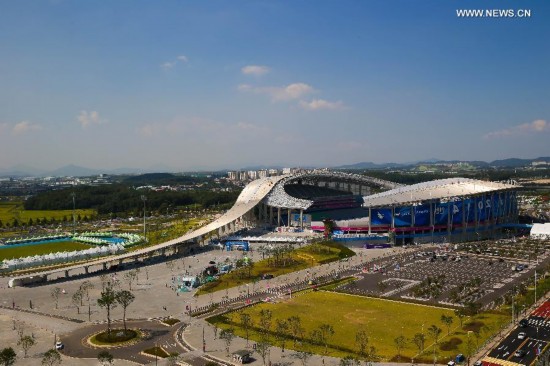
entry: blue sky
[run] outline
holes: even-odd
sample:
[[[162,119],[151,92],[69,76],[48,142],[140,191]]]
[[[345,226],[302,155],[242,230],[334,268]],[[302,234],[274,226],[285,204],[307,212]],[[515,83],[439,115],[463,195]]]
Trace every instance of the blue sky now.
[[[181,170],[235,168],[258,164],[292,166],[316,165],[329,166],[363,161],[404,162],[431,158],[481,160],[550,155],[550,5],[540,0],[296,1],[0,1],[0,169],[23,164],[47,170],[70,164],[103,169],[166,167]],[[530,18],[462,18],[456,16],[456,9],[530,9]]]

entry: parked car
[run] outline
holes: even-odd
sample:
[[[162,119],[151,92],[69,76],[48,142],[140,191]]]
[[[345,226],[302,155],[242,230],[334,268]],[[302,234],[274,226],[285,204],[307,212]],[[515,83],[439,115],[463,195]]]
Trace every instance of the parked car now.
[[[526,335],[526,333],[524,332],[520,332],[518,335],[518,339],[522,340],[525,339]]]
[[[262,277],[262,279],[266,280],[267,279],[271,279],[275,277],[271,274],[263,274]]]
[[[483,364],[481,360],[479,360],[475,362],[474,365],[475,366],[482,366],[482,364]]]
[[[64,344],[62,343],[63,342],[57,341],[55,345],[56,350],[62,350],[64,348]]]

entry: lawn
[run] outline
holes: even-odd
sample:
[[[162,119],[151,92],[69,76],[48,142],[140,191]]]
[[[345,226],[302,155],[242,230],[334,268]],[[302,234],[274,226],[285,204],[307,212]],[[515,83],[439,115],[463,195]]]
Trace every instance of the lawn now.
[[[10,259],[30,256],[47,254],[55,252],[65,252],[88,249],[92,246],[86,244],[69,241],[65,241],[63,242],[57,242],[33,245],[29,245],[17,247],[4,246],[0,248],[0,260]]]
[[[273,331],[277,319],[283,320],[293,316],[298,316],[305,331],[302,346],[297,345],[298,349],[305,349],[322,355],[325,348],[309,343],[309,336],[312,330],[316,329],[322,324],[330,324],[335,332],[329,341],[328,355],[339,357],[359,353],[355,338],[357,331],[365,329],[369,337],[369,346],[374,346],[383,361],[397,360],[397,352],[394,339],[402,335],[408,339],[401,353],[401,362],[410,362],[414,356],[416,362],[433,363],[433,339],[428,334],[428,328],[432,325],[439,327],[442,331],[436,350],[439,363],[445,363],[460,353],[467,354],[466,347],[468,330],[480,329],[479,338],[470,333],[471,340],[481,346],[487,338],[510,318],[504,315],[485,313],[465,320],[463,329],[451,309],[433,307],[322,291],[310,292],[276,304],[266,303],[251,307],[243,311],[250,314],[254,324],[258,327],[261,309],[270,309],[273,315],[271,330]],[[240,313],[234,312],[209,319],[209,321],[223,328],[234,327],[237,335],[244,336],[244,330],[240,327]],[[419,350],[411,340],[415,334],[423,331],[426,336],[424,355],[418,356]],[[441,315],[453,316],[450,335],[447,335],[447,328],[441,321]],[[257,328],[249,334],[251,339],[260,340]],[[293,348],[290,335],[285,347]],[[278,344],[273,333],[270,342]]]
[[[16,218],[21,223],[28,223],[31,218],[34,223],[38,219],[51,221],[52,218],[59,222],[65,218],[70,222],[72,219],[72,210],[25,210],[22,202],[0,202],[0,220],[4,225],[9,223],[11,225]],[[81,218],[87,217],[89,218],[96,215],[95,210],[89,209],[79,209],[74,211],[77,218],[79,214]]]
[[[246,266],[220,276],[218,280],[205,285],[198,290],[196,296],[238,286],[255,281],[261,278],[262,274],[271,274],[275,277],[315,266],[321,264],[356,255],[354,252],[342,245],[332,242],[324,242],[306,246],[292,251],[286,255],[281,255],[278,264],[273,258],[267,258],[254,263],[249,274],[249,270]]]

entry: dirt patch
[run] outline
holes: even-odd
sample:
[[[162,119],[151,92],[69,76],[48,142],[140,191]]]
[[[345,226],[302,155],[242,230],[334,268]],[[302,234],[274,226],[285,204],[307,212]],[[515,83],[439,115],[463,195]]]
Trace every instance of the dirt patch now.
[[[443,342],[441,343],[439,348],[443,351],[449,351],[454,350],[458,348],[458,345],[462,344],[464,342],[460,339],[455,337],[453,337],[448,340],[449,341]]]
[[[466,324],[463,326],[463,330],[467,331],[480,332],[481,328],[486,324],[484,323],[479,321],[475,321]]]
[[[372,314],[376,312],[373,310],[369,310],[357,309],[353,312],[349,312],[343,316],[349,323],[358,324],[364,324],[368,323],[368,321],[372,319]]]

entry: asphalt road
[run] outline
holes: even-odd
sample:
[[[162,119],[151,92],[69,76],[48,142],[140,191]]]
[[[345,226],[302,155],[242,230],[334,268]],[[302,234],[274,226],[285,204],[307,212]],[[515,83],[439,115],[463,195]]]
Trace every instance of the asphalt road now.
[[[503,341],[488,354],[488,356],[521,364],[530,365],[536,358],[538,349],[542,350],[550,341],[550,317],[546,316],[539,316],[541,308],[550,306],[550,301],[548,301],[526,318],[529,324],[523,327],[518,325]],[[525,354],[519,357],[514,354],[519,350],[523,350]]]
[[[86,339],[91,335],[106,329],[106,324],[96,324],[81,328],[65,335],[60,339],[64,345],[64,349],[60,352],[68,356],[78,358],[96,358],[98,353],[103,350],[107,350],[117,359],[124,359],[143,364],[149,364],[155,357],[144,356],[139,353],[145,349],[159,345],[169,353],[173,352],[182,353],[186,351],[175,342],[175,332],[182,326],[181,322],[170,327],[154,320],[145,320],[143,321],[127,321],[128,328],[142,330],[147,336],[136,343],[132,345],[108,348],[96,347],[87,343]],[[113,323],[112,328],[122,328],[122,323]]]

